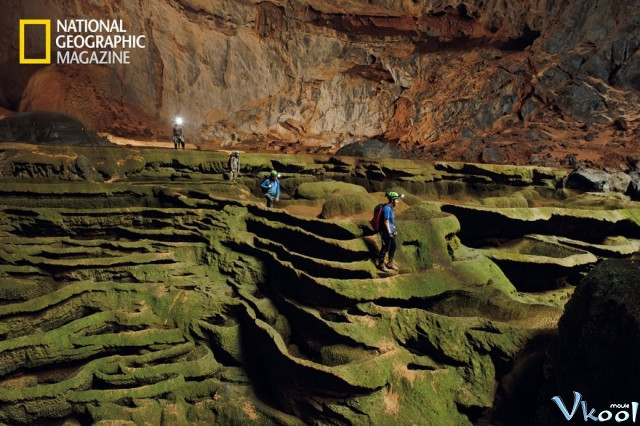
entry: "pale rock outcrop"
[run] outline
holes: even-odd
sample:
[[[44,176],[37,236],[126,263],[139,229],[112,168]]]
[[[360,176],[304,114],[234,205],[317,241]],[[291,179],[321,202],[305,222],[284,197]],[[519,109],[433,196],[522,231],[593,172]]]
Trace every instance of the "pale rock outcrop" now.
[[[611,174],[611,190],[622,193],[626,193],[630,185],[632,179],[630,175],[626,173],[620,172],[616,172]]]

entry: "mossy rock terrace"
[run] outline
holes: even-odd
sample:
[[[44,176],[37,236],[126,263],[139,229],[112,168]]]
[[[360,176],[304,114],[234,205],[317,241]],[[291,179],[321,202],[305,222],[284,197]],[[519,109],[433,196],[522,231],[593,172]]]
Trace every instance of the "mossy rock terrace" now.
[[[580,275],[605,257],[630,257],[638,251],[638,206],[629,201],[613,210],[564,209],[567,198],[560,186],[564,171],[462,164],[435,164],[406,160],[373,161],[347,157],[278,156],[242,155],[242,176],[234,183],[225,180],[226,153],[122,148],[94,149],[5,144],[0,161],[0,422],[8,424],[165,424],[473,424],[490,418],[497,388],[527,344],[554,331],[573,287],[547,275],[533,288],[517,288],[500,266],[500,259],[523,260],[524,255],[557,259],[590,253],[589,261],[574,262]],[[367,224],[370,213],[348,203],[372,206],[383,199],[381,192],[392,188],[408,193],[397,212],[400,274],[379,275],[371,260],[379,243]],[[258,189],[260,178],[273,167],[283,174],[281,208],[266,209]],[[331,210],[331,219],[319,219],[324,204],[334,199]],[[500,208],[513,205],[512,198],[525,199],[526,207]],[[525,244],[508,243],[535,233]],[[535,271],[538,259],[527,264]]]

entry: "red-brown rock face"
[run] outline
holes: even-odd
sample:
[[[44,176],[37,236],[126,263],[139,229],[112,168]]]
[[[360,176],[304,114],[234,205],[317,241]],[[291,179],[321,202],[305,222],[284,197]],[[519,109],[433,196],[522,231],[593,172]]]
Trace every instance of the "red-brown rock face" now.
[[[640,99],[640,7],[635,0],[610,1],[588,0],[535,0],[518,2],[488,1],[381,0],[372,2],[348,0],[307,1],[200,0],[88,2],[77,0],[62,2],[10,0],[0,21],[5,35],[0,41],[2,76],[0,83],[0,106],[13,110],[53,109],[72,114],[99,130],[137,138],[168,137],[170,122],[178,114],[185,117],[188,138],[203,145],[237,145],[258,149],[285,145],[290,151],[333,150],[347,143],[376,138],[414,154],[472,161],[528,163],[552,163],[573,152],[580,160],[624,168],[629,155],[640,153],[637,105]],[[146,48],[131,51],[131,65],[18,65],[18,20],[22,18],[69,19],[73,18],[122,19],[128,33],[146,35]],[[27,47],[38,51],[38,40]]]

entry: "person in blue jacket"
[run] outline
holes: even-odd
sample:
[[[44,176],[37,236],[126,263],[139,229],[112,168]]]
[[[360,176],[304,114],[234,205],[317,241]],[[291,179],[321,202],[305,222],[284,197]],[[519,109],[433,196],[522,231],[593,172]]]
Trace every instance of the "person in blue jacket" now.
[[[399,269],[393,260],[395,255],[397,230],[395,224],[395,208],[399,201],[404,195],[390,190],[386,195],[389,201],[382,209],[382,220],[380,228],[380,233],[382,241],[382,246],[376,262],[378,268],[384,272],[395,271]],[[385,263],[385,258],[388,254],[388,259]]]
[[[280,195],[280,183],[279,179],[280,175],[276,170],[272,170],[269,176],[264,179],[260,186],[262,190],[267,201],[267,207],[272,207],[276,201],[279,201]]]

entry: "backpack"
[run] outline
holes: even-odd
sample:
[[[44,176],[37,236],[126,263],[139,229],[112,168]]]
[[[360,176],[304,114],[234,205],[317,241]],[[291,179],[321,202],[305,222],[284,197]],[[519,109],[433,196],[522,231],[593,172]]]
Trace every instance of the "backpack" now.
[[[227,169],[231,169],[231,158],[232,154],[230,154],[227,161]]]
[[[265,194],[269,191],[270,188],[266,188],[261,185],[265,182],[264,181],[269,179],[269,176],[267,176],[261,180],[260,187],[262,193]]]
[[[374,231],[378,232],[381,228],[382,221],[383,217],[383,208],[385,204],[379,204],[374,208],[373,217],[370,221],[370,223]]]

